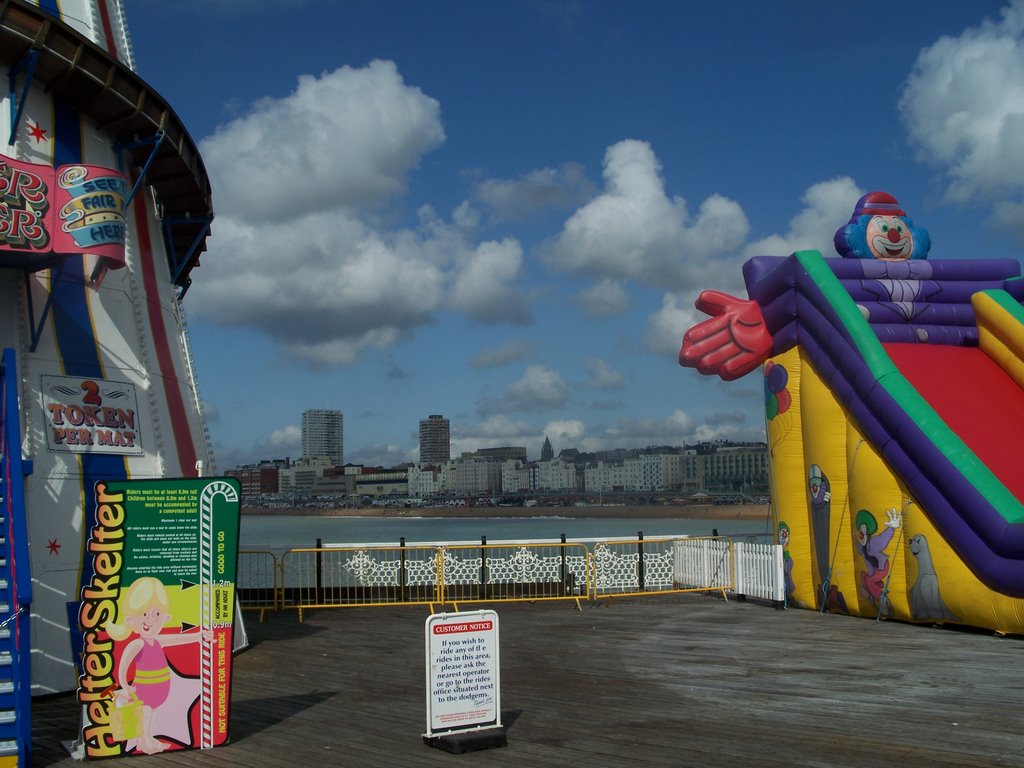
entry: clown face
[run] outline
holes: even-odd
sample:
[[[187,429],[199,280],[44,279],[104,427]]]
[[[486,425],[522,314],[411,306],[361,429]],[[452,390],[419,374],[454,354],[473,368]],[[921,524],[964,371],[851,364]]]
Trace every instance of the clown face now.
[[[866,524],[857,525],[857,540],[861,546],[865,546],[870,538],[870,534],[868,530],[868,526]]]
[[[913,237],[907,224],[901,217],[875,215],[867,222],[866,237],[868,248],[875,258],[884,261],[900,261],[909,259],[913,253],[914,245]]]

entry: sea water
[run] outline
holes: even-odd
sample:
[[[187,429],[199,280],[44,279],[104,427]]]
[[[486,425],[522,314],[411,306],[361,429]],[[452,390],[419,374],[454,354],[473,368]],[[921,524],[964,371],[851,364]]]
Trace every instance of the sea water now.
[[[359,544],[397,545],[403,537],[408,545],[465,542],[478,542],[486,536],[488,543],[530,540],[558,541],[563,533],[568,540],[591,541],[615,538],[636,538],[640,532],[648,539],[670,536],[709,536],[715,533],[740,540],[767,541],[771,536],[770,522],[751,520],[624,517],[620,518],[552,517],[381,517],[269,515],[242,515],[240,527],[240,547],[244,549],[269,548],[276,550],[316,546],[318,540],[324,545],[349,546]]]

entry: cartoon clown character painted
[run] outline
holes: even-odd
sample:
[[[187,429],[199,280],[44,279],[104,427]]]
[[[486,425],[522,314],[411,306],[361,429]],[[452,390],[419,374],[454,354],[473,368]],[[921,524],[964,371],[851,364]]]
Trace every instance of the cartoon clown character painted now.
[[[896,532],[902,525],[902,514],[894,508],[887,511],[883,531],[878,534],[878,522],[872,513],[865,509],[859,510],[855,518],[856,534],[856,550],[863,560],[865,568],[860,575],[860,591],[862,596],[871,600],[882,616],[892,616],[892,607],[885,595],[885,584],[890,572],[890,559],[885,550]]]

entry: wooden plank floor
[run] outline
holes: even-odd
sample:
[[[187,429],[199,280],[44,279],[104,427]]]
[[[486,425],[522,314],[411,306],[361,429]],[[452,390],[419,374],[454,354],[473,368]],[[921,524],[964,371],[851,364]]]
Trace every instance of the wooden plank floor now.
[[[456,756],[425,744],[424,608],[364,608],[309,611],[301,625],[292,611],[269,615],[263,624],[246,614],[251,647],[235,657],[230,744],[215,749],[106,760],[103,765],[231,767],[404,766],[636,766],[1024,766],[1024,642],[987,633],[874,621],[688,595],[585,602],[582,612],[569,603],[493,605],[500,618],[501,702],[508,746]],[[60,743],[74,738],[79,716],[70,694],[34,701],[34,766],[76,766]]]

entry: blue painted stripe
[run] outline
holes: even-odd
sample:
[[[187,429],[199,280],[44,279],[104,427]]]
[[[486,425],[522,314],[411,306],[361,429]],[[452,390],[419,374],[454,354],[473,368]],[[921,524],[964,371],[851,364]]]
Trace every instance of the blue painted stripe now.
[[[65,375],[101,379],[104,373],[91,320],[88,303],[84,259],[77,256],[70,256],[65,259],[62,275],[51,286],[54,299],[51,312],[57,347]],[[90,531],[95,523],[96,506],[95,485],[97,481],[125,480],[129,474],[124,456],[105,454],[81,454],[80,459],[85,531]],[[79,114],[55,96],[54,101],[54,166],[83,161],[81,125]],[[77,599],[68,605],[71,630],[73,659],[81,659],[82,637],[77,630]],[[85,556],[84,538],[81,545],[80,588],[90,583],[94,574],[92,558]]]

